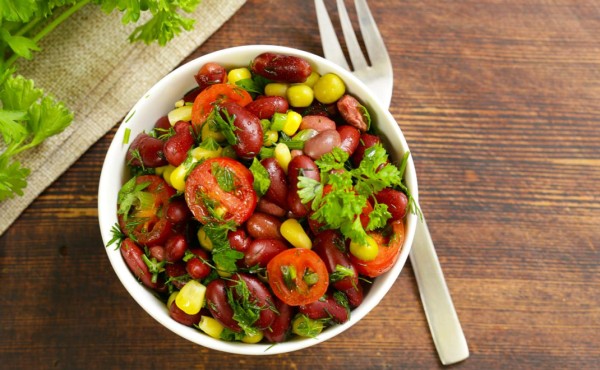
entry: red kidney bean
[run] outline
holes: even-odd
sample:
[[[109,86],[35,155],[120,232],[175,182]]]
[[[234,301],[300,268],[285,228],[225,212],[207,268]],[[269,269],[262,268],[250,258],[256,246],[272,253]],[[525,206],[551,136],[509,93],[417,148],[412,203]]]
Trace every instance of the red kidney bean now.
[[[177,289],[181,289],[189,279],[189,278],[176,279],[179,277],[185,276],[187,272],[185,263],[181,261],[178,261],[174,263],[169,263],[165,264],[165,272],[167,276],[171,279],[171,284],[177,288]]]
[[[335,103],[331,104],[324,104],[320,102],[315,99],[311,105],[302,111],[302,116],[315,115],[325,116],[330,118],[336,116],[338,112],[337,107]]]
[[[332,151],[334,147],[340,146],[341,142],[341,138],[339,133],[335,129],[323,131],[316,136],[306,141],[304,147],[304,153],[310,157],[314,159],[319,159],[323,155]]]
[[[164,260],[165,258],[165,250],[163,246],[160,246],[157,245],[149,247],[149,253],[151,257],[156,259],[159,262]]]
[[[346,94],[341,98],[337,102],[337,107],[340,114],[345,121],[359,130],[363,132],[368,131],[368,121],[364,114],[364,109],[357,99],[350,95]]]
[[[302,155],[292,158],[288,166],[288,180],[290,184],[287,197],[287,207],[294,217],[300,218],[306,216],[309,211],[310,204],[303,204],[298,194],[298,176],[302,175],[320,182],[320,175],[318,167],[310,157],[306,155]]]
[[[311,115],[307,116],[303,116],[301,124],[299,128],[301,130],[308,129],[312,129],[321,132],[327,130],[336,130],[336,124],[334,121],[327,117],[319,115]]]
[[[190,258],[186,263],[186,270],[192,279],[202,279],[209,275],[211,271],[211,267],[205,262],[209,259],[208,253],[202,249],[194,249],[189,251],[199,257]]]
[[[270,327],[263,332],[264,336],[267,341],[274,343],[279,342],[283,342],[286,338],[290,330],[291,326],[292,317],[294,316],[294,308],[288,305],[275,297],[274,298],[274,303],[278,313]]]
[[[134,166],[142,166],[153,168],[164,166],[168,163],[164,155],[163,148],[164,142],[150,136],[145,133],[140,133],[131,144],[127,151],[126,158],[127,164]]]
[[[234,298],[241,299],[235,286],[241,283],[238,281],[243,281],[246,285],[250,294],[249,301],[255,306],[261,308],[258,320],[254,324],[254,326],[262,330],[269,328],[275,319],[276,315],[274,311],[274,307],[273,298],[270,292],[262,282],[257,278],[251,275],[242,273],[237,273],[231,277],[231,279],[227,283],[232,290]]]
[[[196,87],[190,90],[184,95],[183,99],[185,103],[193,103],[198,95],[202,90],[199,86]]]
[[[209,283],[206,287],[205,297],[206,301],[206,306],[209,310],[214,318],[224,326],[235,332],[240,332],[241,329],[239,325],[233,318],[233,310],[227,300],[227,284],[224,280],[218,279]]]
[[[171,318],[180,323],[187,326],[193,326],[194,324],[198,324],[200,320],[203,313],[201,311],[196,314],[192,315],[187,314],[182,310],[173,302],[169,308],[169,314]]]
[[[257,116],[260,119],[270,119],[276,112],[280,113],[284,113],[288,110],[289,106],[288,102],[285,98],[278,96],[265,96],[256,99],[245,106],[246,109]]]
[[[364,156],[365,150],[377,144],[381,143],[380,138],[374,135],[368,134],[363,132],[360,137],[359,144],[356,149],[354,153],[351,157],[351,161],[355,167],[358,167]]]
[[[299,311],[312,319],[319,319],[330,318],[337,323],[345,323],[349,318],[349,312],[345,307],[341,305],[330,295],[326,295],[324,299],[320,299],[309,304],[299,306]]]
[[[388,210],[392,216],[391,220],[400,220],[404,218],[406,214],[407,210],[408,200],[407,196],[402,192],[391,188],[387,188],[382,190],[375,195],[376,200],[380,203],[387,204]]]
[[[276,82],[297,83],[304,82],[310,76],[312,69],[309,63],[304,59],[299,57],[266,52],[255,57],[251,64],[251,70],[255,73],[268,79]]]
[[[337,130],[340,135],[341,142],[339,147],[343,150],[347,152],[350,156],[354,153],[359,144],[360,138],[360,131],[354,127],[349,125],[342,125],[337,127]]]
[[[165,259],[169,262],[175,262],[180,260],[185,256],[185,252],[188,248],[188,244],[186,238],[182,235],[178,234],[170,237],[167,241],[165,245]]]
[[[263,197],[264,198],[260,198],[257,204],[256,211],[272,215],[280,218],[286,216],[287,210],[272,202]]]
[[[163,130],[168,130],[172,127],[168,118],[168,116],[161,116],[155,123],[154,128],[157,128]]]
[[[233,148],[237,156],[243,159],[252,159],[258,154],[263,144],[263,131],[260,121],[258,117],[236,103],[232,102],[226,102],[221,104],[221,108],[227,111],[230,116],[235,116],[233,125],[236,127],[235,134],[238,140],[237,144],[233,145]]]
[[[169,204],[167,208],[166,215],[167,220],[173,224],[183,224],[189,220],[191,216],[191,212],[184,198],[183,197],[179,197],[172,200]]]
[[[227,72],[224,67],[216,63],[210,62],[204,65],[199,69],[198,73],[194,76],[199,87],[200,91],[203,90],[209,86],[214,84],[227,82]]]
[[[256,239],[283,239],[279,230],[282,222],[276,217],[265,213],[255,212],[250,217],[246,222],[246,229],[248,233],[251,236]]]
[[[192,127],[189,122],[179,121],[174,125],[175,135],[171,136],[164,144],[163,152],[170,165],[178,166],[187,158],[187,153],[191,148],[195,141],[191,131]]]
[[[288,183],[285,172],[281,166],[280,166],[275,158],[266,158],[261,161],[261,163],[265,168],[269,174],[269,176],[271,183],[267,191],[263,197],[282,208],[286,208],[287,204],[286,201],[288,190]]]
[[[260,267],[266,267],[269,261],[278,254],[288,249],[288,245],[279,239],[257,239],[252,241],[247,249],[244,253],[244,262],[247,267],[253,267],[258,265]]]
[[[316,236],[313,245],[313,251],[319,255],[325,264],[330,275],[336,271],[338,265],[352,272],[353,276],[348,276],[333,283],[333,287],[342,291],[356,287],[359,284],[358,273],[348,256],[344,238],[338,231],[330,230],[325,230]]]
[[[362,302],[364,298],[364,289],[359,279],[359,281],[354,288],[352,287],[343,291],[343,292],[346,296],[348,298],[348,302],[350,306],[350,307],[355,308],[359,306]]]
[[[246,233],[246,232],[243,228],[239,228],[234,231],[228,231],[228,239],[230,246],[234,249],[243,253],[247,250],[252,240]]]
[[[164,287],[161,282],[152,282],[152,275],[143,259],[144,252],[142,250],[137,244],[127,237],[121,244],[120,251],[127,265],[134,275],[147,287],[153,289],[160,291]]]
[[[309,228],[313,235],[317,235],[326,230],[325,227],[324,229],[325,224],[319,222],[311,217],[313,213],[310,213],[308,217],[308,222]]]

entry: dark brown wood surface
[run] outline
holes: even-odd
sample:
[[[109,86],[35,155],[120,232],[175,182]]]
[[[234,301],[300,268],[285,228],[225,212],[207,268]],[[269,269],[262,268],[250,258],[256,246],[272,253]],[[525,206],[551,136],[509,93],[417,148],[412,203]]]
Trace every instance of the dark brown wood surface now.
[[[462,369],[531,368],[596,368],[600,367],[600,33],[600,3],[591,0],[421,1],[378,0],[369,2],[394,63],[395,87],[391,110],[405,134],[417,166],[422,210],[426,215],[443,269],[470,347],[471,358],[453,367]],[[100,235],[97,219],[97,186],[104,155],[113,137],[114,129],[99,141],[29,207],[0,239],[0,368],[7,369],[192,369],[384,369],[441,367],[428,330],[410,262],[384,300],[365,319],[336,338],[302,351],[284,355],[253,357],[224,354],[192,344],[157,324],[126,292],[111,269]],[[322,55],[313,1],[251,0],[189,58],[222,48],[253,43],[286,45]]]

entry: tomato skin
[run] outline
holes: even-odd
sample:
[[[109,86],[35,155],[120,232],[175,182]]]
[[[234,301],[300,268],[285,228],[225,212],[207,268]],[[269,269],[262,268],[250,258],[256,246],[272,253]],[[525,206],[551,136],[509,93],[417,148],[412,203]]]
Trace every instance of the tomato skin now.
[[[388,224],[392,231],[392,235],[388,236],[384,235],[380,232],[371,231],[367,232],[377,243],[379,247],[379,251],[376,258],[370,261],[364,261],[357,258],[351,254],[349,255],[350,259],[360,274],[370,277],[377,277],[390,270],[398,259],[403,245],[405,236],[404,224],[401,219],[400,221],[393,221]]]
[[[192,108],[192,123],[197,130],[204,123],[214,107],[216,103],[234,102],[243,107],[251,102],[252,98],[248,92],[240,87],[225,83],[219,83],[210,86],[200,92],[194,101]]]
[[[329,277],[327,273],[327,268],[319,256],[311,250],[300,248],[293,248],[282,252],[270,260],[267,266],[267,271],[269,278],[269,284],[274,294],[282,301],[291,306],[296,306],[308,304],[316,301],[324,295],[329,285]],[[281,270],[282,266],[292,266],[296,269],[297,273],[296,277],[293,281],[295,288],[291,289],[286,285],[283,274]],[[304,272],[308,269],[317,274],[318,278],[317,282],[309,287],[303,279]]]
[[[253,175],[244,165],[233,159],[225,157],[207,159],[195,168],[188,176],[185,186],[185,198],[189,208],[196,219],[203,223],[210,221],[222,222],[210,213],[202,197],[206,197],[215,203],[215,207],[223,207],[225,212],[222,216],[223,221],[233,220],[239,225],[243,224],[253,213],[257,203],[257,195],[253,188]],[[234,178],[234,189],[231,193],[223,190],[218,184],[216,179],[212,173],[213,164],[218,167],[231,171]]]
[[[123,214],[118,214],[118,219],[121,230],[128,236],[135,240],[141,245],[147,246],[160,245],[164,243],[173,233],[173,225],[166,217],[166,211],[172,197],[175,195],[176,191],[166,183],[163,178],[155,175],[143,175],[136,178],[136,184],[151,183],[143,190],[154,195],[154,202],[151,209],[143,210],[144,216],[139,218],[135,216],[135,212],[140,210],[134,209],[126,220]],[[136,220],[143,220],[143,222],[137,222]],[[128,225],[136,225],[131,227]]]

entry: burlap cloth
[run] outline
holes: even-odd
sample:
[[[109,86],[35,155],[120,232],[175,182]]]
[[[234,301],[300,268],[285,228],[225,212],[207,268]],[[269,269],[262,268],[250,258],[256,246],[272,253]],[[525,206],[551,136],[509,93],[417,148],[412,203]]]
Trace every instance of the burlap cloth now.
[[[58,27],[41,43],[42,51],[36,54],[33,60],[21,63],[18,71],[26,77],[34,79],[36,86],[42,88],[64,102],[76,114],[73,123],[62,133],[45,141],[40,147],[22,154],[18,159],[31,170],[24,196],[6,200],[0,204],[0,236],[35,198],[78,159],[88,148],[119,122],[143,94],[161,78],[175,67],[222,25],[244,4],[246,0],[203,0],[192,17],[197,20],[193,31],[183,33],[163,47],[140,43],[130,44],[126,39],[135,26],[121,24],[121,13],[104,14],[97,6],[88,5]]]

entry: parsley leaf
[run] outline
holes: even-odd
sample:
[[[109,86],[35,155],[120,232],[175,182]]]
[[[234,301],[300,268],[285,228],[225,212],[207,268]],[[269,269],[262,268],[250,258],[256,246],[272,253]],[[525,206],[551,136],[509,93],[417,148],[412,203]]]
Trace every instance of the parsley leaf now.
[[[30,172],[29,169],[21,167],[21,165],[17,160],[10,163],[7,157],[0,155],[0,201],[11,198],[16,194],[22,197],[23,191],[27,184],[26,179]]]
[[[227,236],[228,232],[236,229],[235,223],[231,221],[226,223],[222,223],[210,222],[204,225],[203,229],[213,245],[212,254],[213,261],[218,269],[225,272],[234,272],[237,270],[236,261],[244,257],[244,253],[231,248]]]
[[[229,168],[220,166],[217,162],[213,162],[211,168],[211,173],[215,178],[219,187],[226,192],[231,192],[235,190],[235,176],[233,172]]]
[[[249,168],[253,175],[254,179],[253,185],[254,189],[259,197],[264,196],[268,190],[270,186],[271,182],[269,174],[265,167],[254,157],[252,164]]]
[[[215,107],[207,118],[207,122],[211,130],[217,132],[221,132],[227,141],[231,145],[235,145],[238,143],[238,139],[234,131],[238,129],[234,124],[234,116],[230,116],[226,109],[220,109],[217,105]],[[225,118],[221,117],[222,112]]]
[[[125,221],[128,219],[131,208],[147,209],[152,207],[155,199],[153,194],[144,191],[150,184],[150,182],[144,182],[140,184],[136,184],[137,177],[132,177],[128,182],[123,185],[118,194],[118,209],[117,214],[122,215]]]

